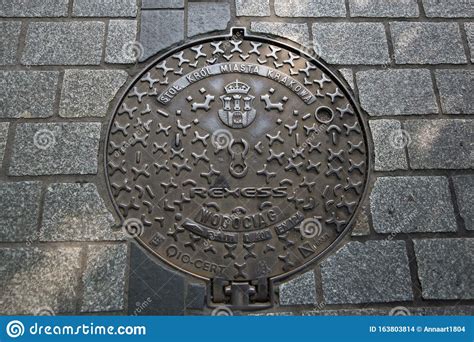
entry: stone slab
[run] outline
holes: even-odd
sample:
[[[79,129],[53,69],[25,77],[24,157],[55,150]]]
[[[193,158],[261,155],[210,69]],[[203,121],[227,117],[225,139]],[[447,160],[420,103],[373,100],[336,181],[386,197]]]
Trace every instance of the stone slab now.
[[[387,40],[383,24],[379,23],[344,23],[316,23],[312,25],[314,45],[319,47],[320,55],[325,61],[331,64],[361,64],[370,65],[385,64],[390,61],[388,51]]]
[[[0,258],[2,262],[0,269],[0,311],[2,315],[29,315],[36,314],[40,311],[46,311],[52,314],[67,313],[74,313],[78,294],[77,290],[79,279],[80,258],[81,248],[75,247],[22,247],[6,247],[0,248]]]
[[[176,8],[184,8],[184,0],[142,0],[142,4],[141,5],[142,9],[157,9]]]
[[[447,178],[434,176],[418,176],[414,177],[381,177],[377,179],[370,195],[371,209],[374,230],[378,233],[389,234],[427,232],[453,232],[457,230],[456,222]]]
[[[128,249],[126,243],[121,244],[105,245],[89,245],[87,251],[87,264],[83,277],[83,286],[84,290],[81,307],[81,312],[96,312],[119,311],[124,309],[127,259]]]
[[[55,102],[59,75],[59,72],[51,71],[2,71],[0,81],[0,92],[2,95],[0,109],[0,118],[43,118],[52,116],[54,112],[53,106]]]
[[[346,68],[342,68],[344,69],[339,69],[339,71],[342,75],[345,81],[346,81],[352,90],[354,87],[354,75],[352,69]]]
[[[98,154],[101,124],[97,123],[22,123],[17,126],[12,158],[8,174],[14,176],[29,175],[85,174],[96,174],[98,167]]]
[[[69,0],[14,0],[16,1],[8,0],[2,2],[0,9],[0,17],[66,17],[68,13],[68,4]]]
[[[270,16],[270,5],[269,0],[235,0],[236,10],[236,16],[251,16],[255,17],[266,16]]]
[[[349,0],[349,5],[351,17],[380,17],[384,18],[389,17],[419,17],[419,12],[417,0]]]
[[[225,3],[200,2],[198,3],[191,2],[188,6],[188,18],[187,23],[188,27],[187,32],[188,37],[189,37],[214,31],[225,30],[230,20],[230,8],[229,4]]]
[[[206,294],[207,290],[205,284],[188,284],[187,288],[187,292],[185,301],[185,305],[186,309],[191,309],[200,310],[204,309],[205,305]]]
[[[274,6],[276,15],[282,17],[346,17],[346,11],[345,0],[275,0]]]
[[[375,116],[392,115],[404,115],[431,114],[439,112],[436,102],[430,71],[425,69],[391,69],[389,70],[372,70],[360,71],[356,73],[356,79],[359,91],[359,96],[362,107],[371,115]]]
[[[140,61],[143,61],[162,50],[167,48],[176,43],[184,39],[184,12],[181,10],[148,10],[141,13],[141,18],[140,41],[143,47],[143,54]]]
[[[413,300],[412,287],[405,245],[405,241],[394,241],[380,240],[382,241],[350,242],[321,263],[321,268],[324,302],[328,304],[348,304],[382,302],[406,301]]]
[[[440,99],[443,112],[447,114],[474,114],[474,70],[437,70],[435,73],[436,81],[440,94]]]
[[[20,62],[25,65],[96,65],[100,64],[102,56],[102,49],[105,32],[105,23],[96,21],[70,21],[66,22],[34,22],[29,24],[26,39],[23,55]]]
[[[117,70],[85,70],[71,69],[65,71],[62,91],[60,100],[59,115],[63,117],[104,117],[107,115],[110,103],[114,98],[117,92],[127,79],[128,75],[125,71]]]
[[[427,17],[439,17],[450,18],[463,17],[470,18],[474,17],[474,7],[471,0],[421,0]]]
[[[315,276],[313,271],[309,271],[299,276],[284,283],[279,286],[279,291],[280,305],[284,306],[287,305],[304,305],[315,304],[317,303],[316,294],[316,285]]]
[[[466,57],[462,41],[460,29],[458,23],[440,23],[392,22],[390,27],[394,49],[395,62],[399,64],[459,64],[466,63]]]
[[[310,41],[308,28],[306,24],[289,23],[267,22],[251,22],[251,31],[258,33],[279,36],[287,39],[292,40],[306,47],[313,45]]]
[[[105,206],[103,201],[98,192],[95,184],[89,183],[82,184],[78,183],[57,183],[49,185],[45,195],[42,224],[40,231],[40,241],[85,241],[108,240],[116,240],[124,237],[120,230],[111,230],[115,220],[112,215]]]
[[[436,239],[414,240],[415,252],[418,268],[418,276],[420,280],[422,288],[422,295],[424,299],[440,299],[444,300],[453,299],[473,299],[474,297],[474,263],[474,239],[464,238],[455,238],[451,239]]]
[[[355,220],[354,227],[351,234],[353,236],[365,236],[370,234],[370,233],[369,210],[368,205],[364,204],[361,208],[358,215]]]
[[[374,167],[376,171],[384,171],[405,170],[409,167],[406,158],[405,149],[407,141],[404,138],[404,133],[402,130],[401,123],[396,120],[389,120],[384,119],[380,120],[373,120],[369,121],[374,147],[375,158]]]
[[[26,241],[30,243],[38,239],[37,226],[39,215],[39,211],[42,187],[41,182],[35,182],[30,181],[26,182],[0,182],[0,241]]]
[[[458,208],[461,216],[464,221],[465,227],[468,230],[474,230],[474,176],[470,175],[460,175],[452,178],[456,195]]]
[[[8,132],[10,124],[7,122],[1,122],[0,125],[0,169],[2,168],[3,164],[4,155],[8,137]]]
[[[0,65],[10,65],[15,64],[20,32],[21,28],[21,21],[10,21],[8,22],[0,22],[0,30],[1,34],[0,39]]]
[[[411,168],[416,169],[470,169],[474,168],[474,162],[472,144],[472,140],[474,129],[474,121],[470,120],[455,119],[431,120],[412,120],[404,122],[404,127],[410,136],[411,142],[408,146],[408,157]]]
[[[467,37],[470,49],[471,61],[471,63],[474,63],[474,23],[470,22],[472,23],[465,23],[464,27],[466,32]]]
[[[137,14],[137,0],[74,0],[72,12],[73,16],[90,17],[135,17]]]
[[[124,64],[130,64],[135,63],[143,52],[141,47],[136,40],[137,30],[137,20],[110,20],[109,25],[106,45],[105,60],[106,63]]]

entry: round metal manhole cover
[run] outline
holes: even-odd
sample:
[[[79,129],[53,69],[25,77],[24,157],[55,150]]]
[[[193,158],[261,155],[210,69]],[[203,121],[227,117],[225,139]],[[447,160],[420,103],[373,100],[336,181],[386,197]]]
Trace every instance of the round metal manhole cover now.
[[[203,278],[221,278],[231,281],[245,281],[283,276],[300,269],[335,245],[349,227],[365,190],[368,170],[368,159],[366,133],[356,105],[343,85],[322,63],[283,43],[234,31],[234,36],[211,37],[179,48],[157,59],[136,78],[118,105],[110,126],[105,158],[110,194],[128,232],[153,253],[175,267]]]

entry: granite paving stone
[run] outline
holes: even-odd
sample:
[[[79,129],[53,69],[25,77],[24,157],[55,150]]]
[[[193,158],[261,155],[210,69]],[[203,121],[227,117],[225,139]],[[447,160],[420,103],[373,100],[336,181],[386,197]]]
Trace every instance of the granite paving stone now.
[[[37,224],[39,216],[39,211],[42,186],[40,182],[26,181],[28,182],[0,182],[0,241],[27,241],[31,242],[38,239],[37,228]]]
[[[474,7],[471,0],[422,0],[423,6],[427,17],[443,17],[447,18],[466,17],[474,17]]]
[[[137,14],[137,0],[74,0],[72,16],[91,17],[135,17]]]
[[[21,29],[21,21],[10,21],[8,22],[0,22],[0,32],[2,33],[0,37],[0,65],[8,65],[15,64],[20,31]]]
[[[185,304],[186,309],[190,309],[201,310],[205,307],[205,300],[206,292],[207,290],[205,285],[203,284],[188,284],[186,297]]]
[[[69,0],[5,0],[0,7],[0,17],[67,17],[68,5]]]
[[[468,230],[474,230],[474,175],[460,175],[452,178],[456,195],[458,208],[461,216],[464,221],[465,227]]]
[[[364,243],[352,241],[348,243],[334,254],[329,256],[321,265],[322,282],[324,299],[325,304],[348,304],[413,300],[412,288],[407,255],[404,241],[392,241],[382,240],[380,241],[368,241]]]
[[[465,23],[464,27],[465,29],[469,45],[470,48],[471,62],[474,63],[474,23],[470,22],[472,23]]]
[[[388,234],[426,232],[453,232],[457,230],[456,221],[447,178],[439,176],[406,176],[401,177],[381,177],[377,179],[370,195],[371,211],[374,230],[378,233]]]
[[[345,17],[346,13],[345,0],[275,0],[274,6],[276,15],[282,17]]]
[[[370,234],[369,212],[368,205],[364,204],[361,208],[358,215],[355,220],[354,227],[351,234],[353,236],[365,236]]]
[[[385,64],[389,62],[389,58],[387,40],[383,24],[379,23],[316,23],[312,25],[314,45],[319,47],[320,55],[327,63],[334,64],[363,64],[368,65]]]
[[[438,70],[435,72],[436,82],[439,90],[442,109],[445,114],[474,114],[474,70]]]
[[[3,164],[4,154],[8,137],[8,132],[10,124],[7,122],[1,122],[0,125],[0,169],[1,169]]]
[[[474,168],[474,162],[472,144],[472,140],[474,129],[474,121],[461,119],[431,120],[426,119],[424,120],[412,120],[404,122],[404,127],[411,138],[411,142],[408,146],[408,157],[411,168],[416,169],[470,169]]]
[[[362,107],[371,115],[377,116],[390,115],[432,114],[439,112],[436,102],[430,71],[425,69],[390,69],[386,70],[372,70],[360,71],[356,73],[356,79],[359,91],[359,96]]]
[[[280,305],[296,305],[315,304],[317,303],[316,294],[316,287],[315,276],[313,271],[309,271],[300,275],[295,278],[283,283],[279,287],[279,291]]]
[[[0,92],[2,96],[0,108],[0,118],[43,118],[52,116],[54,112],[53,107],[55,103],[59,72],[53,71],[2,71],[0,81]]]
[[[29,24],[26,39],[23,55],[20,62],[25,65],[96,65],[100,64],[102,53],[102,48],[105,31],[105,23],[96,21],[71,21],[67,22],[34,22]]]
[[[352,69],[346,68],[342,68],[344,69],[340,69],[339,71],[342,75],[344,79],[353,90],[354,86],[354,77]]]
[[[80,256],[81,248],[75,247],[1,247],[0,252],[2,263],[0,270],[0,310],[2,315],[35,314],[45,309],[53,314],[64,313],[73,313],[75,310],[80,263]]]
[[[462,42],[460,29],[458,23],[436,23],[394,22],[390,24],[395,56],[395,60],[397,64],[460,64],[467,62]]]
[[[143,47],[143,53],[139,61],[143,61],[160,51],[167,48],[176,43],[184,39],[184,12],[181,10],[146,10],[141,13],[141,18],[140,41]]]
[[[142,4],[141,5],[142,9],[154,9],[173,8],[184,8],[184,0],[142,0]]]
[[[108,30],[106,46],[105,61],[107,63],[117,63],[128,64],[135,63],[139,58],[139,56],[142,51],[136,40],[137,30],[137,24],[136,20],[124,20],[110,20]]]
[[[457,305],[457,306],[424,307],[403,306],[399,306],[399,312],[407,312],[413,316],[464,316],[462,315],[472,316],[474,312],[474,307]],[[323,310],[303,311],[300,315],[307,316],[387,316],[394,312],[397,307],[394,304],[394,307],[386,309],[375,309],[371,308],[363,309],[350,309],[328,310]]]
[[[403,137],[403,133],[400,122],[396,120],[388,120],[384,119],[382,120],[372,120],[369,122],[374,145],[375,159],[374,165],[376,171],[381,171],[406,170],[408,167],[405,152]]]
[[[418,17],[419,15],[417,0],[349,0],[349,5],[351,17]]]
[[[17,125],[13,150],[13,154],[9,169],[9,175],[13,176],[30,175],[84,174],[96,174],[98,167],[98,152],[101,124],[97,123],[22,123]]]
[[[214,31],[221,30],[225,30],[230,20],[230,7],[228,3],[202,2],[197,3],[191,2],[188,5],[188,19],[187,21],[188,29],[187,33],[189,37]]]
[[[87,251],[87,257],[86,268],[82,278],[84,290],[81,307],[82,312],[117,311],[124,310],[127,259],[128,249],[126,243],[121,244],[97,245],[89,245]]]
[[[474,274],[472,271],[474,268],[474,239],[464,238],[453,238],[451,239],[434,239],[414,240],[415,253],[418,267],[418,276],[420,280],[422,289],[422,295],[424,299],[474,299]]]
[[[306,24],[290,23],[266,22],[251,22],[251,31],[258,33],[265,34],[273,35],[281,37],[292,40],[299,43],[307,48],[311,48],[312,44],[309,38],[309,33],[308,28]]]
[[[236,16],[251,16],[255,17],[262,16],[270,16],[270,5],[269,0],[235,0],[236,8]]]
[[[81,183],[57,183],[49,185],[45,195],[44,206],[40,236],[40,241],[84,241],[107,240],[116,240],[122,238],[122,231],[112,230],[114,219],[112,215],[105,206],[103,201],[98,192],[95,184],[91,183],[79,184]]]
[[[62,91],[60,100],[59,115],[63,117],[103,117],[107,115],[110,102],[113,100],[117,92],[127,79],[128,75],[125,71],[117,70],[86,70],[70,69],[65,71]]]

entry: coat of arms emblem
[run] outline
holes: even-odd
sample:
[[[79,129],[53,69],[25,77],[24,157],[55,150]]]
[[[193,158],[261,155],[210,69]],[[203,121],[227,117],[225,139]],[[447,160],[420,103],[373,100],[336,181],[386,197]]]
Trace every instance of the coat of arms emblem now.
[[[232,128],[244,128],[250,125],[254,120],[256,116],[256,110],[251,106],[255,97],[249,94],[250,86],[237,80],[230,83],[224,87],[226,93],[220,97],[223,105],[223,108],[219,110],[219,116],[223,123]]]

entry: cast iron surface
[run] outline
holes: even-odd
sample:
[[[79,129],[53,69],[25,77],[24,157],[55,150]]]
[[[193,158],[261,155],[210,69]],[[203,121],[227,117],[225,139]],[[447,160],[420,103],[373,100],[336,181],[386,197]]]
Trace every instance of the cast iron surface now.
[[[282,277],[301,269],[336,245],[351,224],[366,187],[368,168],[367,139],[357,106],[341,82],[319,61],[288,45],[262,37],[249,36],[240,31],[234,31],[234,35],[208,38],[178,48],[156,59],[137,77],[119,103],[110,124],[107,142],[105,164],[110,195],[127,231],[151,252],[175,267],[204,279],[221,278],[231,281],[248,281],[253,279]]]

